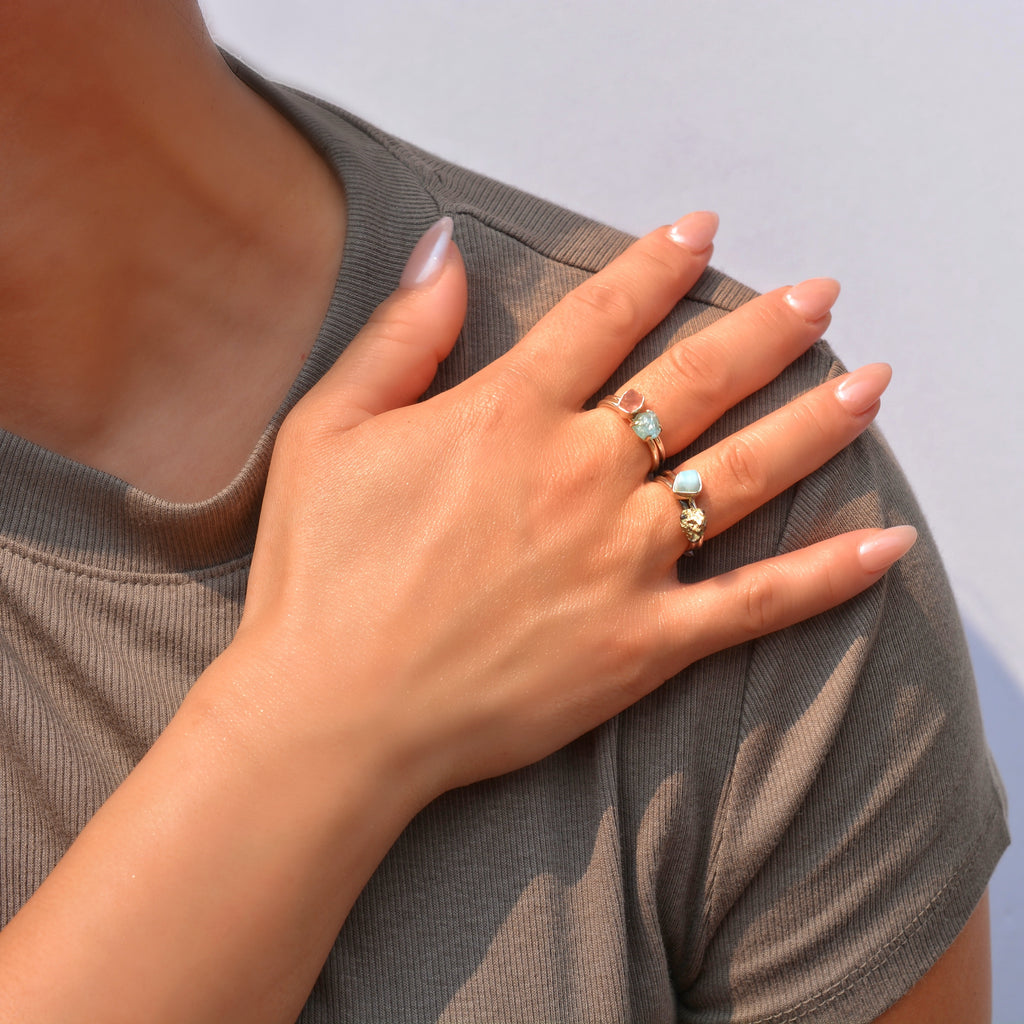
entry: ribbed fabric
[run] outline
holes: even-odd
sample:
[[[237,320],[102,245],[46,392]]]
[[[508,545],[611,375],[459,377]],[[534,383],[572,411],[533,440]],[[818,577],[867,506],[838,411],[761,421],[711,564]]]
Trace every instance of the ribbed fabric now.
[[[529,769],[445,795],[412,822],[358,900],[302,1016],[303,1024],[469,1022],[868,1021],[880,1014],[924,973],[966,922],[1007,840],[1001,789],[988,759],[963,640],[945,578],[910,492],[879,436],[871,432],[814,476],[711,543],[679,568],[684,579],[702,577],[848,528],[910,521],[923,530],[919,546],[876,588],[815,621],[705,660],[608,724]],[[0,891],[4,921],[28,898],[92,814],[153,742],[191,685],[237,629],[264,480],[277,426],[292,404],[317,380],[396,283],[416,239],[442,214],[453,216],[470,283],[470,315],[434,389],[450,386],[499,355],[565,293],[629,244],[624,235],[438,160],[316,100],[271,85],[229,59],[237,74],[294,122],[343,179],[348,201],[348,235],[335,293],[318,340],[287,399],[236,481],[221,494],[198,505],[171,505],[9,435],[0,436],[0,765],[3,797]],[[700,329],[753,294],[716,271],[708,271],[671,318],[641,345],[615,379],[622,380],[672,340]],[[731,411],[695,447],[706,445],[841,370],[823,343],[763,391]]]

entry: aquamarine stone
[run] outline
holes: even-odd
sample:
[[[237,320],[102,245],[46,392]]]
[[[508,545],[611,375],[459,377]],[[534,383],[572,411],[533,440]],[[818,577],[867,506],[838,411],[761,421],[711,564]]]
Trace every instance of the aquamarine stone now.
[[[700,493],[702,489],[702,481],[699,472],[695,470],[689,469],[678,472],[675,477],[672,488],[674,494],[681,497],[687,497],[694,496]]]
[[[642,439],[645,440],[658,437],[662,430],[660,422],[654,412],[650,410],[646,410],[633,416],[631,423],[633,431]]]

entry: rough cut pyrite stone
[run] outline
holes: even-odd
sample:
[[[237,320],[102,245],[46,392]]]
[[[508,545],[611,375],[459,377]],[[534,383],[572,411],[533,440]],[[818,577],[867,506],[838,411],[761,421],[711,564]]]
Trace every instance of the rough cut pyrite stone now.
[[[703,537],[706,525],[706,517],[704,511],[691,503],[682,509],[680,520],[681,526],[689,542],[695,545],[699,544]]]
[[[646,440],[650,438],[655,438],[659,436],[662,428],[657,416],[653,411],[647,410],[633,416],[631,424],[634,431],[641,439]]]

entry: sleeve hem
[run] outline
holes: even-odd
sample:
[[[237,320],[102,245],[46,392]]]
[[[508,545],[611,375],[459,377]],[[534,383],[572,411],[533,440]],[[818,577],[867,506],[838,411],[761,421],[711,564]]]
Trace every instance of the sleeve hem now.
[[[831,1024],[853,1024],[856,1020],[867,1024],[893,1005],[915,985],[954,941],[981,899],[993,871],[1010,840],[997,796],[993,789],[991,806],[976,843],[928,904],[897,934],[871,957],[814,997],[777,1013],[752,1019],[750,1024],[789,1024],[811,1020]]]

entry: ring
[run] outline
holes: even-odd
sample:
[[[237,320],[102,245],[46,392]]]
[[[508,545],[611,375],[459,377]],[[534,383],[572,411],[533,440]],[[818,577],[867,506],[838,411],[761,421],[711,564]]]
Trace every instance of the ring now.
[[[657,479],[668,487],[672,493],[681,503],[680,525],[690,544],[686,554],[691,555],[702,546],[706,527],[706,513],[696,505],[694,498],[701,493],[703,486],[699,472],[691,469],[684,469],[675,473],[667,472],[659,475]]]
[[[597,406],[612,409],[621,414],[629,423],[635,434],[646,443],[650,451],[652,461],[651,472],[656,471],[666,457],[665,447],[661,437],[662,428],[658,417],[651,409],[647,408],[644,396],[632,388],[617,396],[607,396],[601,399]]]

